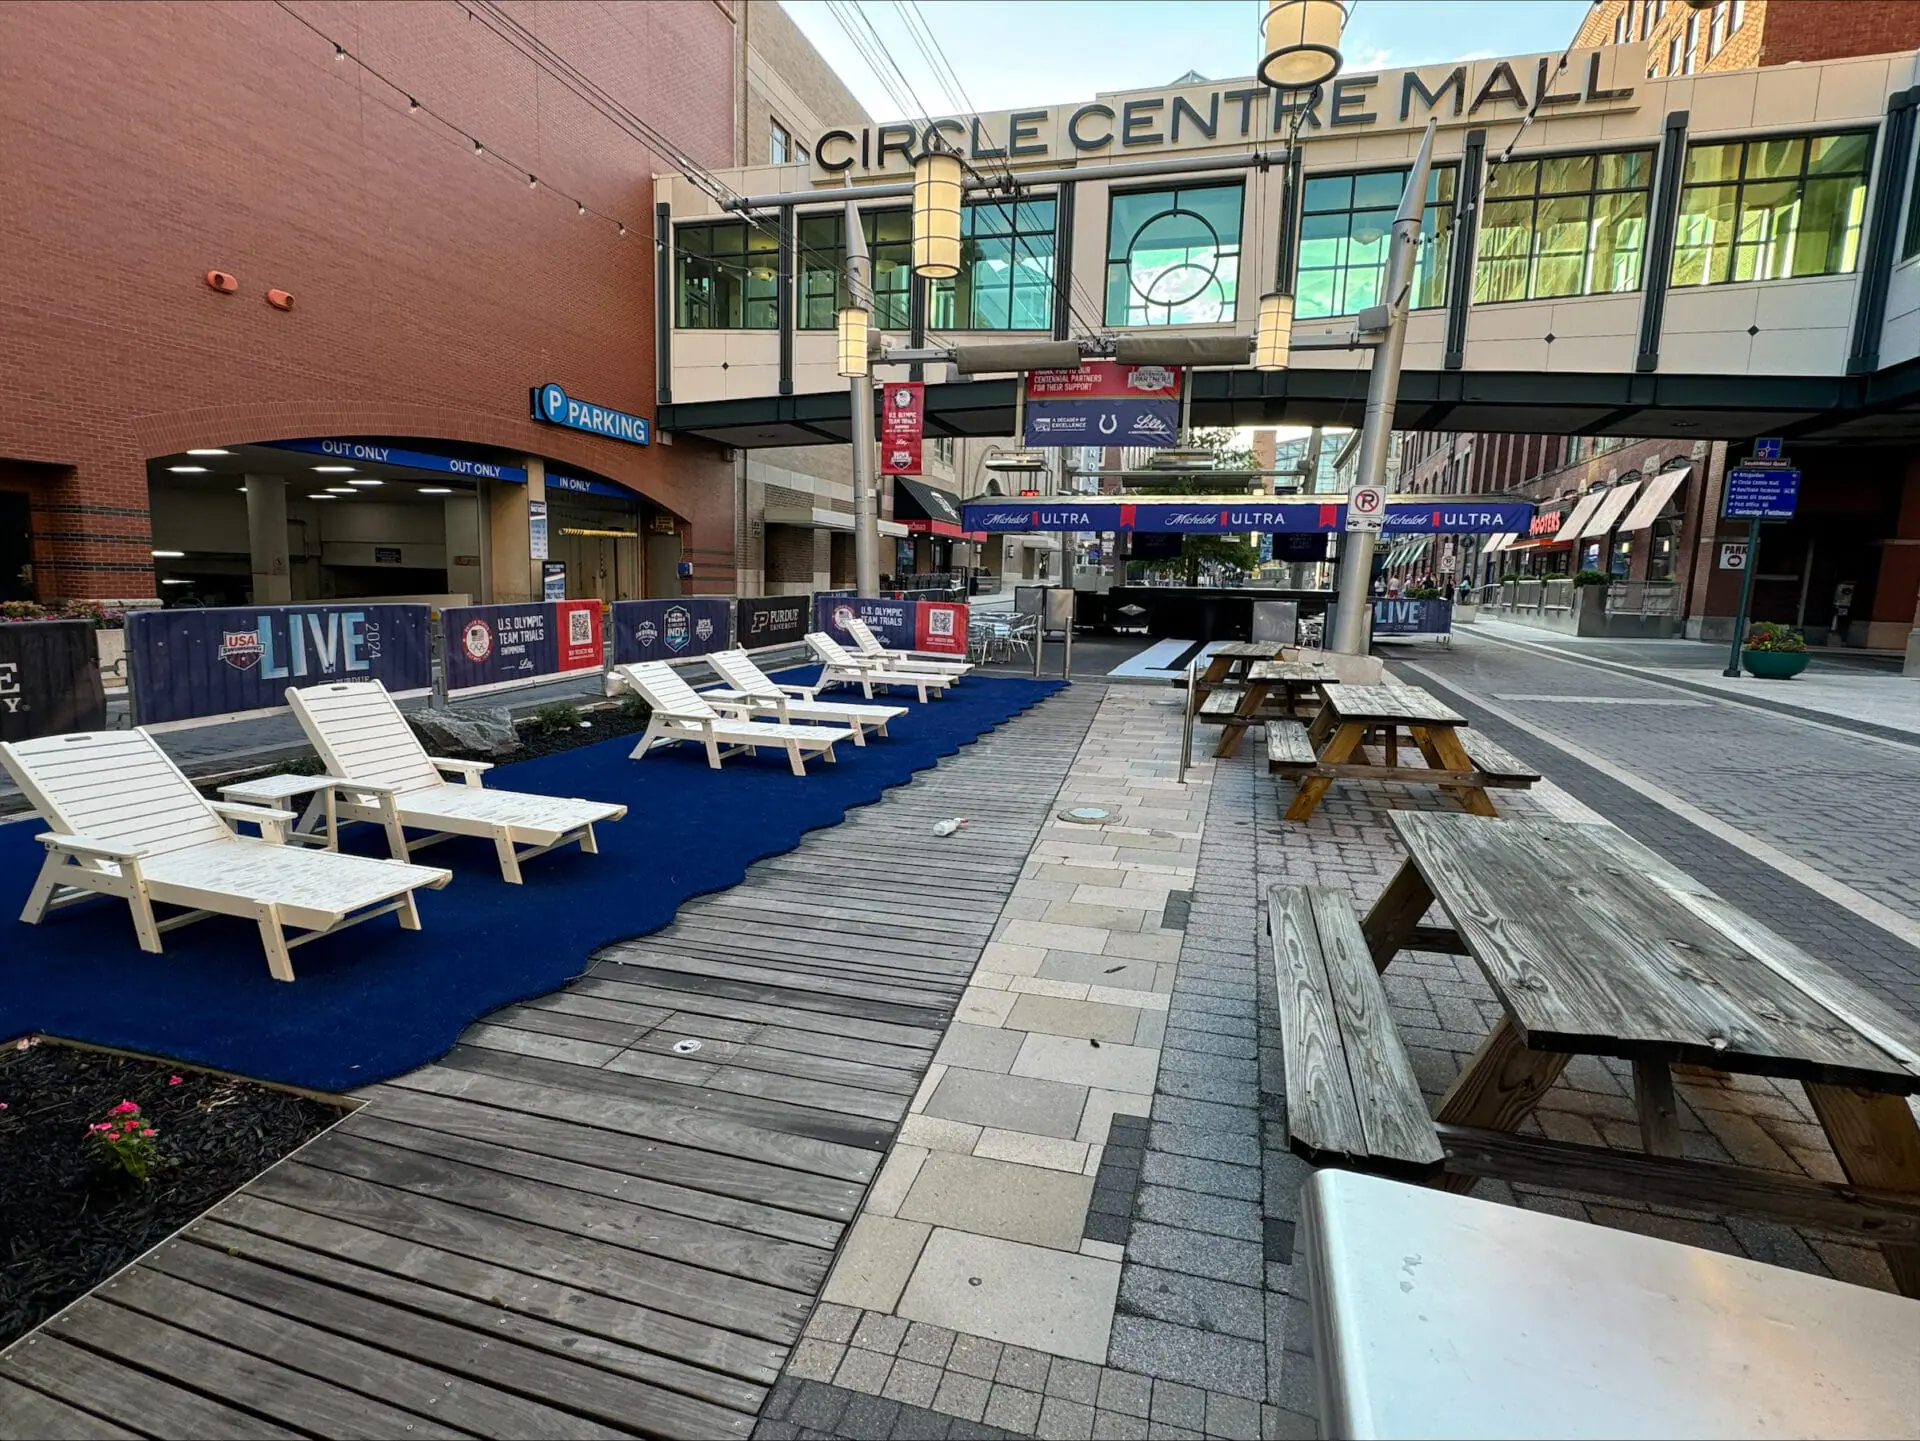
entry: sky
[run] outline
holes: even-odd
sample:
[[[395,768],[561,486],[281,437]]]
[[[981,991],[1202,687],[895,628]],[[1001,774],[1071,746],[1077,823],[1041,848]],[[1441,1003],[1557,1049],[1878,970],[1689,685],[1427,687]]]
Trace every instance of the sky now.
[[[1084,101],[1103,91],[1162,87],[1191,70],[1212,81],[1249,76],[1259,61],[1258,27],[1266,6],[1258,0],[903,0],[780,0],[784,7],[877,121],[929,114],[974,113]],[[1589,8],[1588,0],[1357,0],[1342,45],[1347,73],[1563,49]],[[850,9],[862,13],[914,92],[899,104],[876,77],[835,16]],[[940,85],[903,18],[910,13],[921,18],[957,80],[960,97]]]

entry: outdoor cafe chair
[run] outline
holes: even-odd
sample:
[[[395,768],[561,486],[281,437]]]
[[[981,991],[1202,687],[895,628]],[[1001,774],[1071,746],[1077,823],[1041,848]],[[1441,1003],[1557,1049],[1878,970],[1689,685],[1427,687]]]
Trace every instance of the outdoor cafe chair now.
[[[763,747],[785,750],[795,776],[805,776],[805,758],[814,755],[835,763],[834,745],[851,737],[850,729],[754,720],[751,702],[706,698],[696,692],[667,663],[655,661],[617,666],[613,672],[619,683],[634,690],[652,707],[648,727],[629,758],[642,759],[655,744],[688,741],[704,746],[710,767],[719,770],[725,757]]]
[[[744,649],[711,653],[704,658],[727,684],[723,687],[704,689],[696,694],[713,705],[725,702],[740,704],[755,715],[784,722],[821,723],[846,726],[856,747],[865,747],[865,732],[872,729],[885,738],[889,722],[910,713],[906,707],[818,699],[816,687],[780,684],[760,670]]]
[[[37,837],[47,853],[20,920],[38,925],[50,911],[100,894],[126,900],[142,951],[161,953],[161,933],[217,913],[256,921],[273,979],[293,982],[289,948],[381,915],[395,912],[403,929],[421,929],[413,891],[447,885],[450,871],[284,844],[292,812],[206,800],[145,730],[73,733],[0,745],[0,762],[52,830]],[[185,913],[158,920],[155,905],[186,907]],[[237,832],[241,821],[259,825],[258,838]],[[288,926],[307,932],[289,940]]]
[[[338,778],[338,815],[342,821],[368,821],[384,827],[395,860],[455,834],[492,840],[505,882],[521,884],[520,862],[575,842],[588,854],[598,853],[593,825],[623,818],[626,806],[483,787],[482,775],[492,763],[430,757],[383,685],[376,680],[286,689],[287,700],[330,776]],[[408,842],[408,828],[432,832],[428,837]],[[465,784],[449,783],[448,774],[460,775]]]

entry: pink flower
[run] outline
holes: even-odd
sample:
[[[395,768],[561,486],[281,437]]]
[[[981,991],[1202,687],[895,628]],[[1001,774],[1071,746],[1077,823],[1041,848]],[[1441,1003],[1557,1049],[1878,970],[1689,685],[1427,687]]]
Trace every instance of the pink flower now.
[[[182,1078],[178,1075],[171,1075],[168,1080],[168,1086],[176,1086],[182,1084]]]
[[[140,1135],[144,1137],[151,1138],[157,1134],[156,1130],[150,1128],[141,1130]]]
[[[113,1108],[111,1114],[138,1114],[140,1107],[129,1100],[124,1100]]]
[[[107,1123],[96,1123],[89,1127],[90,1131],[98,1133],[103,1132],[110,1132],[113,1128]]]
[[[0,1112],[6,1111],[8,1108],[7,1103],[0,1102]]]

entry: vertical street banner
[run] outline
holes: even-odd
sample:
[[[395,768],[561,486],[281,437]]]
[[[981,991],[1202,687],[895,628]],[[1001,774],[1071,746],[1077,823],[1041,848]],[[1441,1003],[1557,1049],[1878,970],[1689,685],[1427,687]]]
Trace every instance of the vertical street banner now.
[[[801,643],[809,627],[812,605],[810,595],[739,598],[735,605],[735,621],[738,645],[746,650]]]
[[[404,604],[348,604],[134,611],[127,616],[127,641],[134,722],[147,726],[283,708],[285,688],[339,680],[378,680],[397,695],[430,688],[429,607]]]
[[[727,649],[730,642],[731,601],[725,598],[701,597],[680,599],[616,602],[612,609],[614,665],[677,659]]]
[[[1071,370],[1035,370],[1026,375],[1023,444],[1030,447],[1107,446],[1172,447],[1177,441],[1179,426],[1181,371],[1178,367],[1091,361]]]
[[[881,386],[882,410],[880,429],[881,473],[887,475],[919,475],[922,468],[925,384],[918,382],[888,382]]]
[[[106,722],[105,694],[99,668],[97,637],[92,620],[65,620],[0,623],[0,741],[20,741],[71,732],[105,729]]]
[[[968,607],[963,604],[841,596],[822,594],[815,597],[815,626],[847,647],[858,649],[846,623],[855,618],[864,620],[881,644],[888,649],[964,657],[967,651]]]
[[[604,651],[602,625],[602,603],[596,599],[554,602],[557,671],[564,672],[604,668]]]

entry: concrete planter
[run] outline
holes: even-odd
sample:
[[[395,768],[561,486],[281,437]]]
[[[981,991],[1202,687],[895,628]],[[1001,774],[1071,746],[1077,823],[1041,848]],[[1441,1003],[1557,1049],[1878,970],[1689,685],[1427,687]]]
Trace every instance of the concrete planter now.
[[[1749,673],[1758,678],[1789,679],[1803,672],[1809,664],[1810,656],[1807,652],[1772,651],[1744,649],[1742,653],[1742,664]]]
[[[126,654],[126,631],[121,628],[101,628],[96,631],[100,671],[104,679],[111,683],[124,685],[126,678],[125,660]]]

